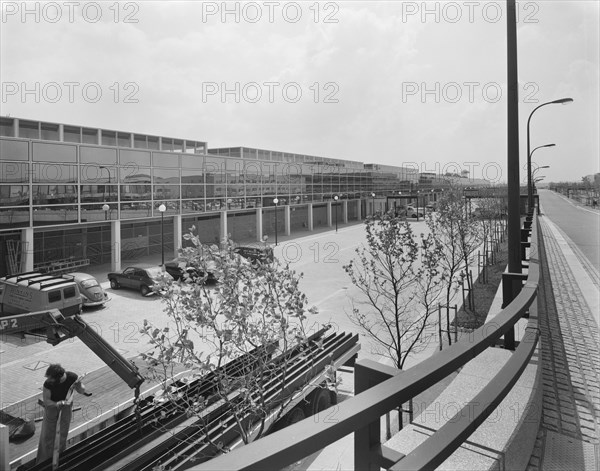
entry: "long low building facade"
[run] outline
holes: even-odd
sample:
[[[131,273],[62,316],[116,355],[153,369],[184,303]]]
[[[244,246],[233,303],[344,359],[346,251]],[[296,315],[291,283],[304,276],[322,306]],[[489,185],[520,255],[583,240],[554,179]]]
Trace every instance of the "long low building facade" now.
[[[119,270],[122,262],[165,251],[172,258],[185,243],[184,236],[193,226],[202,243],[219,243],[226,236],[239,243],[273,240],[277,233],[281,235],[360,220],[375,211],[385,209],[386,199],[400,187],[413,189],[419,186],[419,174],[413,169],[365,164],[361,162],[241,147],[209,149],[207,142],[6,117],[0,119],[0,256],[0,275],[51,267],[52,263],[111,264],[112,269]],[[427,190],[422,197],[423,205],[435,195]]]

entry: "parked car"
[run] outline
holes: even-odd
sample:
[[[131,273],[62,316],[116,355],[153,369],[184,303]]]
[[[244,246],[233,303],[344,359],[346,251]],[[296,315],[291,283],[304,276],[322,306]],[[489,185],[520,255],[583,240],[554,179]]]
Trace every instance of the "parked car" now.
[[[414,207],[410,205],[406,207],[406,213],[407,217],[417,218],[418,217],[423,217],[424,215],[424,209],[421,207],[418,208],[418,210]]]
[[[139,290],[143,297],[152,292],[152,287],[164,276],[171,276],[168,272],[164,271],[160,266],[133,266],[125,268],[121,273],[109,273],[108,278],[112,289],[126,288]]]
[[[96,278],[89,274],[78,272],[74,272],[62,276],[67,279],[72,278],[77,283],[81,296],[83,307],[94,307],[103,305],[110,300],[109,299],[107,294],[100,285]]]
[[[186,274],[190,275],[186,278],[194,281],[199,278],[205,278],[204,270],[200,269],[197,267],[191,266],[184,261],[176,258],[165,263],[165,271],[172,276],[175,280],[184,279],[184,275]],[[215,274],[216,270],[216,263],[211,260],[206,262],[206,284],[212,284],[217,282],[217,278]]]
[[[274,259],[274,255],[272,247],[252,246],[239,246],[234,248],[234,251],[243,257],[249,260],[252,264],[263,263],[263,264],[272,263]]]

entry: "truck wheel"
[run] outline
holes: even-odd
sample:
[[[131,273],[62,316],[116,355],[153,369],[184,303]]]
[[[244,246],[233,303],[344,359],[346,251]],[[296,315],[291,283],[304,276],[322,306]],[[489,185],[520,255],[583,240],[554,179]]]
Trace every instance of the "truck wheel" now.
[[[113,289],[119,289],[119,285],[117,281],[115,279],[111,279],[110,282],[110,287]]]
[[[142,296],[147,296],[151,291],[152,290],[148,287],[144,285],[142,285],[140,289]]]
[[[320,387],[314,391],[311,395],[309,403],[307,405],[307,415],[314,415],[330,407],[336,403],[336,398],[332,397],[333,392],[325,388]]]

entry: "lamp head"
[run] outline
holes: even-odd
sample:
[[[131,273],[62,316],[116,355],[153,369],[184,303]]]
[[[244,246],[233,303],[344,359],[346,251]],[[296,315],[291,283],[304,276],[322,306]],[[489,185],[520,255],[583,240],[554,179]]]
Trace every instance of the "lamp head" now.
[[[335,194],[334,199],[336,201],[339,199],[337,194],[336,196]]]
[[[166,206],[163,204],[161,204],[158,208],[158,210],[162,213],[166,211]]]
[[[273,201],[273,202],[276,206],[279,202],[279,199],[278,198],[274,198]]]
[[[574,100],[571,98],[563,98],[554,101],[551,103],[558,104],[568,104],[573,102]]]
[[[107,211],[111,208],[110,207],[108,204],[104,204],[102,207],[102,210]]]

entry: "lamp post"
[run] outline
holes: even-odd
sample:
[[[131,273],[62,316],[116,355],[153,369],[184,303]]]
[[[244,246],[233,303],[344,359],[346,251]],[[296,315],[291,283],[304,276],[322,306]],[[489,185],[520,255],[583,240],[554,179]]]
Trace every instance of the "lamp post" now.
[[[226,202],[227,204],[227,209],[229,212],[230,208],[230,207],[232,203],[232,199],[230,197],[229,200],[228,198]]]
[[[372,204],[373,208],[372,211],[372,215],[376,214],[375,213],[375,198],[376,194],[373,192],[371,193],[372,199]]]
[[[531,160],[531,156],[533,152],[530,151],[530,122],[533,115],[538,109],[544,106],[552,104],[568,104],[574,101],[572,98],[563,98],[553,101],[544,103],[540,105],[533,109],[529,116],[527,123],[527,159],[528,191],[528,210],[531,211],[533,207],[533,190],[532,183]]]
[[[166,210],[166,206],[162,203],[158,208],[158,209],[161,214],[161,258],[162,262],[161,265],[164,266],[164,213]]]
[[[338,224],[337,207],[337,202],[339,198],[337,194],[336,196],[335,194],[334,199],[336,203],[335,206],[335,220],[336,234],[338,231]]]
[[[102,207],[103,212],[104,210],[105,216],[105,222],[108,218],[108,211],[110,210],[110,206],[108,204],[104,204]]]
[[[275,244],[277,247],[278,243],[278,210],[277,206],[279,201],[278,198],[274,198],[273,201],[273,202],[275,205]]]

